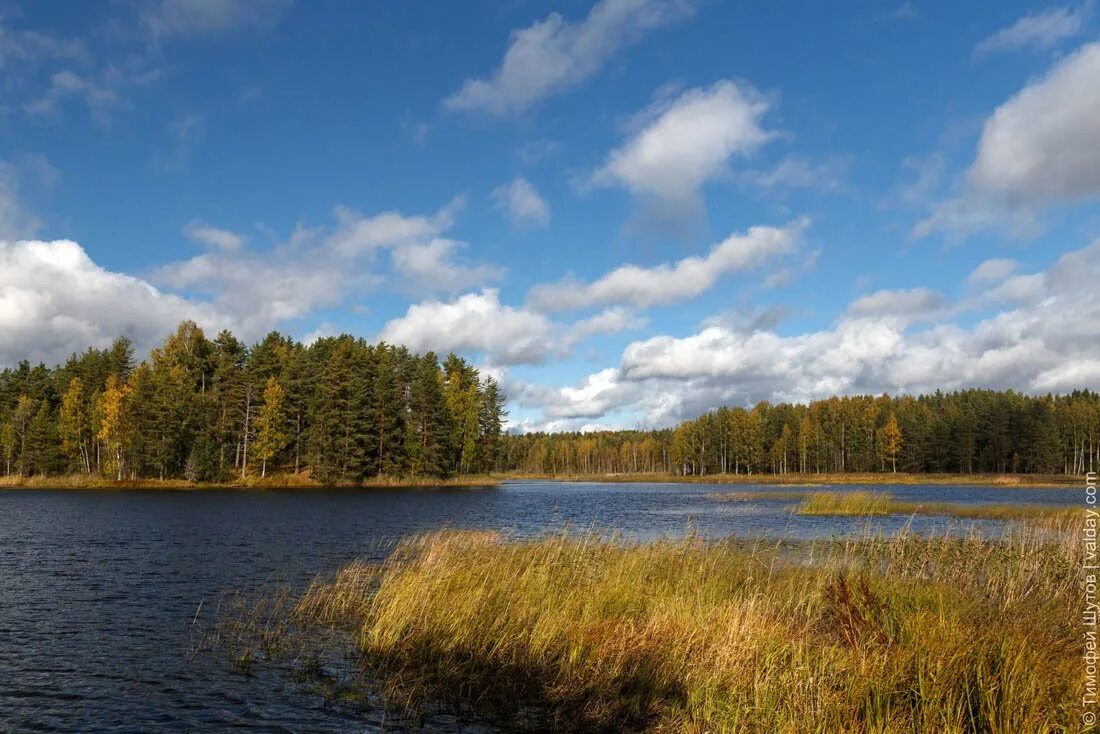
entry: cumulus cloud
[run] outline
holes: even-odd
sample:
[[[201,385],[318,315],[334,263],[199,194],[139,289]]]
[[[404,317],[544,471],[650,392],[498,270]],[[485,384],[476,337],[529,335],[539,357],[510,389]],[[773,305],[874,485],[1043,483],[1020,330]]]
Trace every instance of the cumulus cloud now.
[[[784,227],[756,226],[741,234],[735,234],[714,246],[705,257],[694,256],[648,268],[625,264],[589,284],[567,281],[532,288],[528,299],[535,308],[547,311],[571,310],[606,304],[621,304],[643,307],[662,305],[693,298],[711,288],[723,276],[756,268],[770,259],[792,252],[797,245],[802,231],[808,226],[808,220],[799,220]]]
[[[508,183],[495,188],[490,194],[495,206],[506,213],[514,227],[518,229],[525,229],[545,227],[549,224],[550,218],[549,206],[530,182],[520,175]]]
[[[803,402],[836,394],[923,392],[971,387],[1012,388],[1034,393],[1100,387],[1100,303],[1091,295],[1100,276],[1100,241],[1065,254],[1048,271],[1010,278],[1022,299],[967,328],[946,320],[919,328],[907,320],[894,318],[892,314],[934,309],[937,299],[919,290],[875,295],[876,308],[852,307],[829,329],[783,336],[766,326],[742,330],[715,323],[685,337],[661,335],[628,344],[617,367],[604,369],[567,388],[527,388],[520,394],[530,407],[539,407],[547,418],[601,419],[611,414],[626,415],[630,425],[667,425],[723,404],[745,405],[760,400]]]
[[[405,314],[388,322],[380,332],[379,338],[394,343],[402,343],[417,351],[454,352],[482,358],[488,365],[498,368],[503,365],[536,364],[567,356],[580,342],[597,335],[639,328],[646,322],[625,309],[610,308],[588,318],[569,324],[552,321],[545,315],[525,308],[501,304],[499,290],[485,287],[479,292],[466,293],[450,301],[426,300],[409,306]]]
[[[467,266],[453,262],[457,252],[467,247],[466,243],[444,238],[434,238],[428,242],[408,244],[394,249],[391,255],[395,270],[405,278],[407,287],[417,293],[436,292],[452,293],[503,278],[504,268],[486,264]]]
[[[438,236],[453,226],[455,216],[465,203],[460,198],[454,200],[431,216],[421,215],[406,216],[396,211],[388,211],[367,217],[350,207],[338,206],[335,211],[338,227],[328,238],[327,247],[341,256],[354,257],[385,248],[396,247],[426,240]]]
[[[1029,84],[1002,105],[986,120],[975,158],[966,174],[965,189],[958,197],[939,203],[930,217],[918,225],[914,233],[921,237],[940,228],[965,232],[1006,223],[1018,229],[1034,228],[1035,211],[1043,205],[1083,200],[1100,194],[1100,107],[1100,42],[1093,42],[1058,62],[1045,76]]]
[[[969,172],[969,181],[976,188],[1028,202],[1034,201],[1075,199],[1093,195],[1100,191],[1100,114],[1100,42],[1089,44],[1061,62],[1044,78],[1030,85],[1000,107],[986,123],[978,147],[977,156]]]
[[[610,58],[624,48],[637,42],[649,31],[668,24],[691,12],[688,0],[599,0],[582,22],[570,23],[556,12],[524,29],[514,32],[501,64],[491,76],[485,79],[467,79],[459,90],[443,101],[444,107],[453,111],[486,113],[499,116],[525,111],[541,100],[582,82],[597,71]]]
[[[232,231],[204,224],[200,222],[193,221],[184,228],[184,233],[189,239],[209,247],[231,252],[239,250],[247,242],[247,237]]]
[[[641,115],[650,122],[609,155],[605,165],[591,176],[593,185],[618,185],[641,197],[664,217],[679,219],[702,212],[701,188],[703,184],[725,173],[730,157],[751,154],[774,137],[774,133],[763,128],[760,121],[771,105],[769,100],[747,84],[724,80],[709,87],[688,90],[674,100],[660,102]]]
[[[232,315],[242,338],[251,339],[260,336],[276,324],[306,316],[319,307],[337,305],[352,289],[366,289],[377,283],[377,277],[367,272],[348,270],[335,260],[321,260],[288,247],[262,253],[222,251],[211,251],[186,260],[170,263],[158,269],[152,276],[153,281],[171,288],[208,296],[220,312]]]
[[[10,365],[23,358],[53,364],[89,346],[104,347],[120,335],[128,336],[142,352],[164,337],[183,319],[192,319],[210,330],[235,326],[232,320],[209,304],[162,292],[144,280],[104,269],[92,261],[80,245],[71,241],[0,241],[0,365]]]
[[[994,52],[1033,49],[1043,50],[1051,47],[1066,39],[1076,36],[1083,30],[1089,15],[1089,5],[1052,7],[1039,12],[1024,16],[1010,26],[999,30],[977,44],[974,51],[975,56],[980,57]]]
[[[456,352],[481,354],[498,364],[539,363],[551,352],[550,336],[553,328],[551,322],[543,315],[501,304],[498,290],[489,288],[477,293],[466,294],[449,303],[431,300],[409,306],[406,314],[387,323],[378,336],[385,341],[403,344],[416,351]]]

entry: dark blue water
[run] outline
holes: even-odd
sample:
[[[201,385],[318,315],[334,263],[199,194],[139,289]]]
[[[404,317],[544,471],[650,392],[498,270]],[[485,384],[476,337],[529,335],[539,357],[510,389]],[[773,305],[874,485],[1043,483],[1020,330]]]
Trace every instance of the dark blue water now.
[[[0,731],[212,731],[249,728],[264,731],[374,731],[395,728],[384,712],[332,707],[271,669],[249,677],[237,673],[224,654],[209,652],[193,656],[194,620],[209,620],[223,592],[254,589],[272,582],[300,585],[316,574],[358,557],[382,558],[391,541],[413,532],[445,527],[492,528],[522,535],[567,525],[579,528],[618,529],[639,538],[696,530],[707,535],[818,537],[866,532],[868,526],[889,533],[909,524],[918,532],[944,527],[944,519],[892,517],[874,519],[797,517],[786,511],[792,500],[717,501],[710,493],[771,488],[662,484],[561,484],[549,482],[515,482],[484,490],[129,491],[49,490],[0,490]],[[889,488],[898,499],[951,501],[1072,504],[1082,499],[1076,489],[1042,490],[907,486]],[[462,726],[445,716],[425,721],[426,729],[462,730]],[[997,522],[979,525],[996,533]]]

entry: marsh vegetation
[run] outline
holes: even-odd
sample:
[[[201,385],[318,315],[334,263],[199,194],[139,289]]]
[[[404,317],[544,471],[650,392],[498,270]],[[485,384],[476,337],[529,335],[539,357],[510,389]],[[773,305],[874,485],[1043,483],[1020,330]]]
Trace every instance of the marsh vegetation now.
[[[698,537],[637,543],[609,535],[557,533],[520,541],[489,532],[441,531],[408,538],[382,563],[353,563],[273,605],[247,604],[225,619],[221,638],[237,658],[293,650],[299,660],[312,660],[308,640],[336,635],[360,672],[353,685],[405,712],[441,705],[476,713],[508,727],[558,730],[980,732],[998,733],[1076,731],[1075,703],[1080,643],[1073,612],[1080,579],[1073,538],[1077,520],[1060,516],[1036,525],[1013,525],[998,539],[963,534],[871,536],[855,541],[782,542],[706,541]]]

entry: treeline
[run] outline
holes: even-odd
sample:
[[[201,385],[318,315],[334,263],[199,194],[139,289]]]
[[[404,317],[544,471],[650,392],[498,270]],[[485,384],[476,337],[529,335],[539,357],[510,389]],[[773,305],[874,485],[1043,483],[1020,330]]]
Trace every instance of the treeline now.
[[[217,482],[281,472],[307,473],[323,483],[354,482],[377,476],[441,476],[487,472],[498,463],[505,400],[497,384],[457,356],[417,355],[400,346],[372,344],[348,335],[323,338],[307,346],[274,332],[250,348],[225,330],[211,340],[193,322],[185,322],[144,360],[136,365],[130,342],[122,337],[107,350],[89,349],[54,369],[23,363],[0,372],[0,468],[5,474],[48,475],[78,472],[118,479],[171,478]]]
[[[1067,395],[1028,396],[1013,391],[967,390],[918,396],[861,396],[827,399],[803,405],[761,403],[750,409],[725,407],[666,430],[552,434],[538,433],[506,437],[502,453],[503,468],[531,473],[580,474],[660,472],[684,475],[771,473],[911,472],[916,473],[1055,473],[1078,474],[1100,468],[1100,394],[1084,390]]]

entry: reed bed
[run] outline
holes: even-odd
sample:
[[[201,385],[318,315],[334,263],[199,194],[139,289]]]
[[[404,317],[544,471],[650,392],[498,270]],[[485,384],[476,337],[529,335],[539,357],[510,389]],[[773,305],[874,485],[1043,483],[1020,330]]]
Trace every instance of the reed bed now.
[[[1029,520],[1071,518],[1080,513],[1078,508],[1061,505],[1027,504],[967,504],[947,502],[917,502],[896,500],[887,492],[847,491],[824,491],[801,494],[802,500],[794,509],[795,514],[807,515],[858,516],[905,515],[935,515],[959,518],[1001,520]]]
[[[374,695],[409,712],[442,702],[512,728],[572,731],[590,730],[768,732],[984,732],[1004,734],[1080,731],[1078,706],[1081,642],[1074,615],[1081,578],[1073,534],[1080,526],[1063,519],[1040,527],[1015,527],[1000,538],[901,535],[848,541],[760,545],[693,538],[640,543],[604,536],[557,533],[533,540],[508,540],[496,534],[449,531],[415,537],[400,544],[384,564],[356,563],[317,581],[291,606],[284,634],[300,636],[317,629],[342,631]],[[285,628],[267,619],[264,631]]]
[[[856,491],[823,491],[806,494],[796,509],[796,514],[807,515],[854,515],[863,516],[897,514],[894,509],[895,504],[891,494],[884,492]]]

